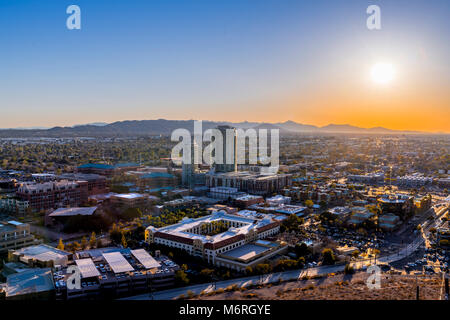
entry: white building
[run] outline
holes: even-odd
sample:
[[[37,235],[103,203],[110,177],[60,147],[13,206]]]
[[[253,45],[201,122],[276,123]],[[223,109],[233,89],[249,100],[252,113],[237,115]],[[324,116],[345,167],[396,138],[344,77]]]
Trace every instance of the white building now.
[[[274,235],[279,232],[280,226],[280,222],[273,219],[266,215],[259,219],[254,217],[245,217],[233,214],[228,214],[223,211],[219,211],[207,216],[195,219],[184,218],[182,221],[176,224],[160,228],[156,228],[151,226],[146,229],[145,236],[145,240],[149,243],[155,243],[172,247],[187,251],[188,254],[201,257],[213,264],[218,264],[217,258],[226,252],[267,237]],[[226,226],[226,230],[216,234],[213,231],[216,223]],[[278,245],[273,248],[282,249]],[[270,250],[271,253],[278,250]],[[229,267],[233,268],[229,262]],[[242,267],[234,267],[238,269]]]

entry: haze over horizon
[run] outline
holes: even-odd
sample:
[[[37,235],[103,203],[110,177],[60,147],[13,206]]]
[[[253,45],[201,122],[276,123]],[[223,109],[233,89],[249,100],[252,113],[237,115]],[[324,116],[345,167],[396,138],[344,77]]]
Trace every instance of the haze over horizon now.
[[[381,126],[369,127],[362,127],[358,126],[348,123],[331,123],[324,125],[317,125],[309,123],[305,123],[289,120],[277,122],[270,122],[268,121],[262,122],[246,120],[240,121],[215,120],[207,119],[174,119],[156,118],[154,119],[128,119],[113,121],[111,122],[97,121],[86,123],[80,123],[68,125],[35,126],[25,127],[0,128],[0,130],[6,130],[10,129],[15,130],[45,130],[54,128],[59,127],[66,127],[71,128],[89,125],[98,126],[105,126],[110,124],[123,122],[130,121],[154,121],[158,120],[179,121],[189,121],[196,120],[212,122],[242,123],[248,123],[269,124],[278,125],[290,123],[290,122],[296,124],[315,127],[319,129],[325,128],[330,126],[337,127],[342,127],[346,126],[353,127],[361,129],[383,129],[392,130],[400,132],[415,132],[429,134],[450,134],[450,132],[442,131],[428,131],[410,130],[394,129]],[[280,129],[286,130],[285,126],[281,126]]]
[[[444,40],[442,30],[450,30],[450,2],[442,0],[424,2],[419,0],[377,1],[382,11],[382,30],[370,31],[366,28],[366,8],[374,2],[351,0],[344,2],[329,1],[263,0],[257,2],[248,0],[210,1],[206,0],[142,1],[115,2],[78,0],[82,15],[82,30],[67,30],[66,25],[68,1],[25,1],[4,0],[0,5],[0,70],[0,128],[70,126],[87,123],[153,119],[205,119],[213,121],[278,123],[289,120],[310,125],[347,124],[364,128],[381,127],[396,130],[434,132],[450,132],[450,68],[450,43]],[[373,66],[380,66],[374,75]]]

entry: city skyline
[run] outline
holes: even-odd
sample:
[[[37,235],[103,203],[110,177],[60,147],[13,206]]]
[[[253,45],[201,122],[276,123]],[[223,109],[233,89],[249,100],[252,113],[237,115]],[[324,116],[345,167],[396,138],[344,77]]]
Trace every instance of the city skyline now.
[[[450,6],[449,2],[437,0],[429,3],[421,1],[378,1],[382,14],[382,30],[369,31],[366,26],[366,8],[373,1],[361,1],[300,3],[296,1],[230,1],[224,2],[196,1],[114,3],[103,1],[76,1],[81,8],[82,30],[66,30],[67,2],[2,1],[0,13],[0,39],[5,47],[0,53],[0,81],[1,111],[0,128],[69,126],[86,123],[152,119],[207,119],[213,121],[295,122],[323,126],[330,124],[349,124],[363,128],[382,127],[391,129],[433,132],[450,132],[450,95],[449,91],[450,75],[447,59],[450,52],[450,44],[442,40],[441,31],[450,28],[446,15]],[[386,70],[375,76],[373,68],[378,65],[391,65],[393,70],[386,82]]]

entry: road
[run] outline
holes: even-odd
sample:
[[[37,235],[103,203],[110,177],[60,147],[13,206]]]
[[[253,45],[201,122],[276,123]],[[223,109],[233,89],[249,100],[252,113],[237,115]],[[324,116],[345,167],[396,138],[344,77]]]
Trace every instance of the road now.
[[[276,282],[280,279],[284,281],[291,280],[298,280],[305,276],[325,275],[331,273],[344,272],[345,265],[341,264],[339,265],[325,266],[296,270],[287,271],[260,276],[254,276],[223,281],[212,283],[208,283],[173,289],[155,292],[154,292],[152,297],[148,294],[144,294],[123,299],[126,300],[147,300],[151,299],[158,300],[169,300],[174,299],[182,294],[186,295],[189,290],[195,294],[199,294],[203,291],[208,292],[214,291],[220,288],[224,289],[235,284],[239,287],[246,287],[255,284],[267,284]],[[398,253],[391,255],[378,258],[377,261],[383,263],[389,263],[403,259],[413,252],[423,243],[423,239],[421,238],[409,245]],[[367,266],[375,262],[374,258],[350,263],[356,269],[360,269],[364,266]]]
[[[296,270],[287,271],[260,276],[253,276],[222,281],[214,283],[207,283],[155,292],[151,297],[149,293],[125,298],[122,300],[169,300],[174,299],[183,294],[185,295],[189,290],[195,294],[199,294],[203,291],[208,292],[214,291],[220,288],[224,289],[230,286],[236,285],[239,287],[246,287],[255,284],[267,284],[276,282],[280,279],[284,281],[289,280],[298,280],[305,276],[325,275],[330,273],[343,272],[346,265],[341,264],[339,265],[325,266]],[[377,263],[391,263],[406,258],[419,248],[424,242],[424,237],[419,237],[397,253],[380,257],[376,259]],[[350,263],[356,269],[360,269],[364,266],[368,266],[375,262],[375,259],[366,259]],[[424,228],[424,232],[428,232],[431,228],[436,226],[445,210],[439,210],[435,220]]]

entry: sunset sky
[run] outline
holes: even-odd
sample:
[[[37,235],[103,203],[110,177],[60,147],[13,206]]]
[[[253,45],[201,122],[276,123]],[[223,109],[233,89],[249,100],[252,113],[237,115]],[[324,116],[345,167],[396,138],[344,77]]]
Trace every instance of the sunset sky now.
[[[450,132],[450,0],[353,0],[310,0],[149,0],[145,1],[81,0],[0,0],[0,128],[43,126],[62,126],[86,123],[149,119],[195,119],[229,121],[283,122],[288,120],[322,126],[331,123],[372,127],[381,126],[393,129]],[[382,30],[371,31],[366,28],[366,8],[372,4],[380,5],[382,15]],[[82,30],[66,29],[66,8],[73,3],[81,7]],[[393,71],[392,79],[382,83],[372,74],[376,64],[389,65]]]

